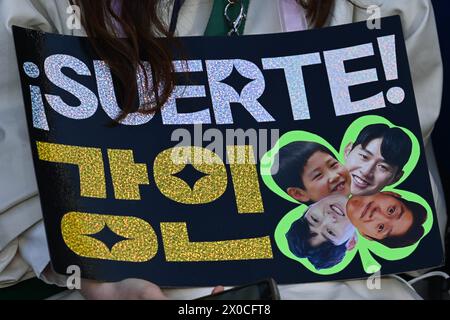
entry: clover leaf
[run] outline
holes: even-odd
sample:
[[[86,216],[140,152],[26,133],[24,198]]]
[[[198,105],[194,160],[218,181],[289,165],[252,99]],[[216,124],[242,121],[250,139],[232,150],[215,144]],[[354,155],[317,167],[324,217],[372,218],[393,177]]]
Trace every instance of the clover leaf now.
[[[347,130],[343,137],[339,152],[321,136],[305,131],[293,131],[285,133],[270,151],[265,154],[261,161],[260,171],[264,183],[269,189],[287,201],[299,204],[296,208],[287,213],[280,221],[276,228],[274,237],[277,245],[281,252],[289,258],[299,262],[308,269],[316,274],[329,275],[337,273],[346,268],[359,252],[365,273],[376,273],[382,268],[373,255],[389,261],[400,260],[405,258],[413,253],[421,241],[430,231],[433,225],[433,215],[431,207],[420,195],[396,188],[408,178],[415,168],[420,158],[420,144],[415,135],[408,129],[396,126],[386,119],[379,116],[363,116],[352,123]],[[358,240],[356,246],[351,250],[347,251],[341,262],[329,268],[319,270],[306,258],[299,258],[290,251],[286,238],[286,234],[294,222],[302,217],[309,207],[299,202],[291,197],[276,183],[271,174],[276,156],[280,149],[291,143],[301,141],[318,143],[329,149],[338,161],[345,164],[345,148],[350,142],[354,142],[361,131],[367,126],[373,124],[385,124],[391,128],[396,127],[404,131],[410,138],[412,142],[412,151],[408,161],[403,168],[404,175],[394,184],[386,187],[381,191],[391,191],[396,193],[406,200],[417,203],[426,209],[427,217],[423,225],[424,232],[421,238],[414,244],[404,248],[390,248],[378,242],[366,239],[357,231]]]

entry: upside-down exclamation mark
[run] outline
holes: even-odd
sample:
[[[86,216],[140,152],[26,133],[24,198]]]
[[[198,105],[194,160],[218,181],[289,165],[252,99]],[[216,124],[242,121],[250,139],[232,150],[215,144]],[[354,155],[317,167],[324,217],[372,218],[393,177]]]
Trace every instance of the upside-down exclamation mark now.
[[[34,128],[45,130],[49,130],[42,97],[41,90],[38,86],[30,85],[30,92],[32,111],[33,124]],[[25,62],[23,65],[23,69],[25,73],[29,78],[36,79],[40,77],[40,71],[37,65],[31,62]]]

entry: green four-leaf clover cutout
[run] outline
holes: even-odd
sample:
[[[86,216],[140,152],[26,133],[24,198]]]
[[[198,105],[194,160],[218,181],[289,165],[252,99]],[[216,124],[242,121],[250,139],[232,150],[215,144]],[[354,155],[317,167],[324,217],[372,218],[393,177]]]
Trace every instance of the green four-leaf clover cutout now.
[[[365,272],[370,274],[380,271],[381,265],[375,260],[374,255],[390,261],[401,260],[412,254],[420,243],[421,239],[429,233],[433,224],[433,216],[431,207],[422,197],[414,193],[395,188],[409,177],[417,165],[420,155],[420,144],[415,135],[408,129],[396,126],[386,119],[379,116],[364,116],[353,122],[347,130],[342,140],[339,152],[329,143],[321,137],[312,133],[303,131],[292,131],[285,134],[279,139],[274,148],[265,154],[261,161],[261,175],[264,182],[269,189],[287,201],[299,204],[296,208],[286,214],[280,221],[276,228],[274,237],[277,245],[281,252],[289,258],[299,262],[308,269],[316,274],[327,275],[338,273],[347,267],[359,252]],[[275,162],[275,157],[280,149],[291,143],[301,141],[318,143],[329,149],[338,161],[345,164],[345,147],[350,143],[355,141],[361,131],[366,127],[374,124],[384,124],[392,128],[397,127],[404,131],[412,141],[412,151],[408,161],[403,168],[404,175],[395,183],[386,187],[381,191],[389,191],[397,193],[404,199],[418,204],[425,208],[427,217],[423,225],[424,233],[416,243],[407,247],[399,248],[390,248],[378,242],[366,239],[356,230],[358,239],[355,247],[347,252],[341,262],[329,268],[319,270],[306,258],[299,258],[290,251],[286,236],[292,224],[303,216],[308,208],[308,206],[297,201],[290,196],[281,188],[277,184],[271,174],[271,169]]]

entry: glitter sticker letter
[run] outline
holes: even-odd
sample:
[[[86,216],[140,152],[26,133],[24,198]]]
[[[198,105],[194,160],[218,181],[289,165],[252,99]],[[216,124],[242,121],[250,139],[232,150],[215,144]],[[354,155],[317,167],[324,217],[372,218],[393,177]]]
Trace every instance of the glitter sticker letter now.
[[[264,209],[262,199],[256,166],[256,162],[254,154],[254,148],[250,145],[245,146],[228,146],[227,151],[234,187],[238,210],[238,212],[242,214],[247,213],[263,213]]]
[[[91,72],[85,63],[78,59],[69,55],[57,54],[48,57],[45,61],[44,66],[45,72],[48,78],[53,84],[75,96],[80,102],[80,106],[71,106],[65,103],[59,96],[47,94],[45,96],[50,106],[57,112],[62,115],[71,119],[79,120],[89,118],[94,115],[98,107],[98,100],[94,92],[86,87],[65,75],[62,71],[63,68],[69,68],[76,72],[78,75],[85,76],[91,76]]]
[[[217,124],[234,124],[230,103],[239,103],[259,122],[271,122],[276,121],[258,101],[265,91],[265,82],[263,74],[257,65],[249,61],[238,59],[232,60],[206,60],[208,78],[215,115]],[[252,81],[245,86],[240,94],[232,87],[222,81],[228,78],[232,73],[235,68],[240,75]]]
[[[113,81],[110,68],[108,66],[104,61],[94,60],[94,66],[97,82],[100,102],[104,110],[109,117],[114,120],[119,118],[123,111],[119,107],[114,89]],[[146,124],[153,118],[154,114],[147,114],[139,112],[132,113],[129,113],[125,118],[120,120],[119,122],[124,125],[136,126]]]
[[[178,113],[176,102],[177,99],[194,98],[201,98],[206,97],[205,85],[190,85],[188,86],[175,86],[173,93],[171,95],[161,111],[163,123],[167,125],[188,124],[211,124],[211,116],[207,105],[205,109],[197,112],[187,113]],[[174,65],[176,73],[185,73],[202,72],[203,69],[201,60],[191,60],[187,61],[174,61]]]
[[[222,196],[226,189],[228,181],[227,172],[224,164],[218,155],[209,150],[197,147],[178,147],[162,151],[156,158],[154,164],[154,178],[158,188],[167,198],[182,204],[204,204],[212,202]],[[192,165],[198,172],[208,175],[199,179],[195,183],[192,189],[185,181],[178,177],[174,176],[184,170],[188,164]]]
[[[131,150],[123,150],[109,149],[108,154],[112,179],[113,182],[115,198],[121,200],[141,200],[139,185],[149,185],[148,173],[146,164],[138,164],[134,162],[133,151]]]
[[[301,55],[271,58],[266,58],[262,59],[263,66],[265,70],[282,69],[284,70],[290,98],[294,120],[301,120],[310,119],[310,114],[306,91],[303,74],[303,67],[321,63],[320,53],[313,53]]]
[[[133,217],[92,214],[87,213],[71,212],[64,216],[61,223],[61,228],[64,241],[73,252],[82,257],[106,260],[133,262],[145,262],[150,260],[157,254],[158,244],[156,235],[150,224],[141,219]],[[102,241],[98,239],[100,233],[106,229],[117,235],[117,242],[110,248]]]
[[[265,237],[248,239],[208,242],[190,242],[186,223],[161,223],[161,230],[167,262],[193,262],[224,261],[252,260],[261,259],[273,259],[273,255],[270,237]]]
[[[38,154],[40,160],[49,162],[69,164],[78,166],[80,179],[80,193],[82,197],[101,198],[106,198],[106,184],[105,179],[104,166],[101,149],[63,145],[41,142],[36,142]]]
[[[386,107],[383,92],[381,92],[371,97],[357,101],[352,101],[349,90],[349,87],[372,82],[378,81],[377,70],[373,68],[371,69],[347,73],[345,66],[345,62],[351,60],[375,55],[372,43],[366,43],[368,44],[327,51],[324,52],[324,56],[330,83],[330,86],[334,104],[336,115],[340,116],[382,108]]]

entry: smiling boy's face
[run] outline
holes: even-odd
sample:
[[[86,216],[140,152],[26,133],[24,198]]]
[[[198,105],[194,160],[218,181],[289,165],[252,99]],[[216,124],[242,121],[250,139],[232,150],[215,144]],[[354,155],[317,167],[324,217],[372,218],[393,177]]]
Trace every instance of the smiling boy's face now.
[[[336,194],[349,195],[350,191],[351,182],[349,174],[346,168],[333,157],[325,152],[317,151],[309,158],[304,167],[303,174],[300,178],[302,181],[305,188],[304,189],[296,188],[288,188],[288,194],[302,202],[307,202],[311,201],[316,202],[330,195]]]
[[[374,194],[380,191],[386,186],[391,184],[398,180],[398,175],[399,168],[388,163],[387,163],[381,153],[382,138],[378,138],[371,141],[364,147],[362,145],[358,145],[352,149],[351,145],[347,146],[346,153],[346,165],[351,177],[351,193],[354,195],[369,195]]]

